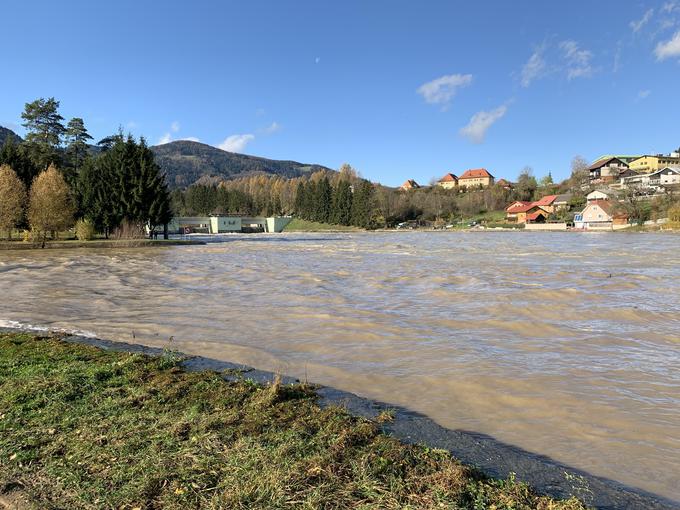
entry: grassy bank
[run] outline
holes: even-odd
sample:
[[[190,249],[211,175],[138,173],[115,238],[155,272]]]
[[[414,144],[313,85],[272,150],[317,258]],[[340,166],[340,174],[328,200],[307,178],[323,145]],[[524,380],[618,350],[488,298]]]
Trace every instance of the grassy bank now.
[[[338,408],[320,409],[315,402],[315,392],[305,385],[274,385],[263,387],[244,379],[228,383],[218,373],[181,371],[176,356],[151,357],[103,350],[23,333],[0,334],[0,500],[19,501],[26,508],[328,508],[504,508],[583,509],[576,500],[559,502],[533,494],[529,488],[511,480],[494,482],[453,460],[447,452],[403,444],[380,433],[378,422],[355,418]]]
[[[47,241],[44,246],[38,242],[8,241],[0,241],[0,250],[18,250],[45,249],[93,248],[98,248],[102,249],[111,248],[132,248],[162,246],[191,245],[204,244],[204,242],[187,240],[162,240],[140,239],[118,240],[108,240],[100,239],[98,240],[87,241],[71,240]]]
[[[294,218],[284,229],[285,232],[320,232],[337,231],[344,232],[361,231],[361,228],[353,226],[347,226],[315,222]]]

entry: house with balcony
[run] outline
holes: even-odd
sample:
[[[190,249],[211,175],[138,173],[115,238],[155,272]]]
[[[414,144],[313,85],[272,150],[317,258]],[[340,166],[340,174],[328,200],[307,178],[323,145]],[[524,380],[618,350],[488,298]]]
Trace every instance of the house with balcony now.
[[[651,173],[643,174],[638,174],[631,176],[622,178],[621,187],[626,188],[635,187],[659,190],[663,188],[676,185],[680,185],[680,168],[667,167]]]
[[[616,157],[611,157],[609,158],[601,159],[593,163],[589,168],[589,179],[591,184],[612,183],[616,182],[620,179],[620,174],[626,171],[630,168],[629,165],[622,160]]]

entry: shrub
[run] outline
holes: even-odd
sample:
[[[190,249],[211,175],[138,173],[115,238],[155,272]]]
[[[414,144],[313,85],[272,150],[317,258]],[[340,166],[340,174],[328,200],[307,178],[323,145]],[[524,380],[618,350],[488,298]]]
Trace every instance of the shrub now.
[[[81,219],[76,222],[75,230],[76,236],[80,241],[89,241],[94,239],[95,235],[95,229],[93,224],[88,220],[83,220]]]
[[[674,228],[680,228],[680,204],[677,204],[668,209],[668,214],[669,224]]]

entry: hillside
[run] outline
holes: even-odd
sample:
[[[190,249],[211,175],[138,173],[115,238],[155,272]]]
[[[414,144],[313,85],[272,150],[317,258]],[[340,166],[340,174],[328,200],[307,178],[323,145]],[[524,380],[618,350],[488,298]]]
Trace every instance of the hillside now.
[[[4,144],[7,138],[14,138],[15,143],[19,143],[23,140],[18,135],[11,130],[0,125],[0,148]]]
[[[309,174],[319,170],[328,170],[328,168],[314,164],[305,164],[293,161],[272,160],[264,158],[228,152],[206,144],[189,141],[176,141],[170,143],[151,147],[156,157],[156,161],[167,176],[168,185],[172,188],[185,187],[198,181],[205,182],[213,182],[260,173],[291,178]],[[6,139],[12,137],[18,144],[23,140],[10,129],[0,126],[0,148],[4,143]],[[100,147],[92,145],[89,150],[94,153],[101,151]]]
[[[177,141],[152,147],[157,162],[166,174],[168,185],[172,187],[185,187],[199,180],[204,181],[230,179],[260,173],[279,175],[285,177],[296,177],[312,173],[319,170],[327,170],[327,168],[319,165],[301,163],[293,161],[272,160],[264,158],[228,152],[202,143],[187,141]]]

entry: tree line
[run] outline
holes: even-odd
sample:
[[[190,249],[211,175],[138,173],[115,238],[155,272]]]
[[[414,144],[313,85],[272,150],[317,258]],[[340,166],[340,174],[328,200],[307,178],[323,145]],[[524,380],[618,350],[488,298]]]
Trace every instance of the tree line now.
[[[64,126],[64,119],[59,113],[59,100],[41,98],[26,104],[22,117],[27,133],[21,144],[8,137],[0,151],[0,227],[10,236],[13,229],[29,229],[32,236],[41,238],[44,243],[48,235],[54,237],[78,223],[77,235],[90,238],[97,232],[108,238],[112,234],[121,237],[140,237],[146,235],[148,226],[152,236],[156,225],[166,224],[172,217],[171,202],[164,176],[144,138],[137,139],[119,132],[101,140],[94,146],[87,143],[93,138],[87,131],[82,118],[73,118]]]

